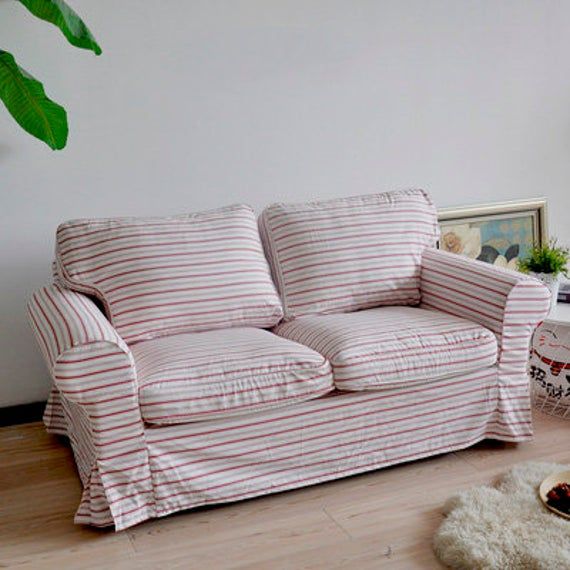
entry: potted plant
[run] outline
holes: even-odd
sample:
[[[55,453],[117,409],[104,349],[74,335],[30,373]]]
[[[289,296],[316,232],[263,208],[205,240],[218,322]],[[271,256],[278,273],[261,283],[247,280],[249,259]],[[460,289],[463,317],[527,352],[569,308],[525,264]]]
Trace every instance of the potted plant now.
[[[518,267],[520,271],[530,274],[537,278],[547,286],[551,292],[552,296],[551,305],[555,305],[557,301],[561,275],[568,277],[567,269],[567,265],[570,255],[570,249],[558,245],[556,240],[552,239],[546,244],[533,246],[526,255],[518,260]]]

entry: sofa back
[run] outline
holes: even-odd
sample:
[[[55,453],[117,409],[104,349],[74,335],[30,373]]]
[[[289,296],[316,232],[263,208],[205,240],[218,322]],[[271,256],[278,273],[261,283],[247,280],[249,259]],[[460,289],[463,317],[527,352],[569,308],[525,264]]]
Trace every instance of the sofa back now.
[[[275,282],[282,298],[286,320],[305,315],[352,311],[384,305],[415,305],[420,301],[419,278],[422,252],[427,247],[435,246],[438,236],[437,212],[427,193],[421,190],[406,190],[393,192],[297,204],[273,204],[265,209],[259,219],[260,232]]]
[[[108,318],[127,343],[170,334],[240,326],[267,328],[277,324],[282,316],[282,306],[274,286],[259,237],[255,215],[248,206],[237,205],[206,212],[173,217],[97,219],[68,221],[58,227],[56,242],[56,261],[58,280],[68,288],[95,296],[103,305]]]

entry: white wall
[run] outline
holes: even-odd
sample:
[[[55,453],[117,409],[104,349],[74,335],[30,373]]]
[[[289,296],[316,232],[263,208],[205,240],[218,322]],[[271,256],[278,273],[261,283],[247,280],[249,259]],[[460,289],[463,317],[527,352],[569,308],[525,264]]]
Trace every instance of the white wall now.
[[[71,131],[68,149],[56,154],[21,131],[0,108],[0,316],[0,406],[39,400],[47,395],[48,378],[25,318],[25,301],[33,289],[48,280],[54,232],[59,221],[75,217],[180,213],[244,201],[258,208],[277,200],[295,201],[368,192],[412,185],[429,189],[439,207],[546,195],[551,203],[551,230],[569,243],[570,179],[570,2],[507,0],[392,1],[366,0],[183,0],[153,1],[73,0],[72,4],[90,25],[105,51],[100,58],[68,46],[55,29],[34,19],[17,2],[0,2],[0,47],[12,51],[23,66],[45,82],[48,93],[69,108]]]

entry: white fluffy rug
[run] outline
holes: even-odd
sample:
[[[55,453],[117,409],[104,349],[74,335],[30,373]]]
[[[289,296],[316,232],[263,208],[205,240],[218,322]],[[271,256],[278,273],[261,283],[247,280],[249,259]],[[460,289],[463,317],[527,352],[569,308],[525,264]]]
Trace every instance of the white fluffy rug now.
[[[449,499],[444,506],[445,519],[434,537],[434,549],[441,561],[453,569],[462,570],[555,570],[570,569],[570,522],[548,511],[541,502],[537,492],[539,484],[549,474],[570,469],[568,466],[546,463],[531,463],[518,464],[499,481],[495,487],[484,486],[463,492]]]

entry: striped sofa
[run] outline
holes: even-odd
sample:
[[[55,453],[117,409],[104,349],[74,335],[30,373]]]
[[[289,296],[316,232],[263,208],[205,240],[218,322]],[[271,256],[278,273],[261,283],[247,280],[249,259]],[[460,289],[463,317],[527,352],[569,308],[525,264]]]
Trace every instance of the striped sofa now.
[[[240,205],[186,216],[69,221],[57,228],[54,283],[38,290],[29,301],[29,318],[53,382],[44,418],[48,431],[69,437],[84,489],[75,522],[120,529],[183,509],[238,500],[326,481],[462,448],[487,438],[520,443],[532,437],[527,359],[530,336],[550,305],[548,290],[530,277],[436,250],[438,231],[436,211],[425,191],[409,190],[302,204],[275,204],[266,208],[257,221],[251,208]]]

